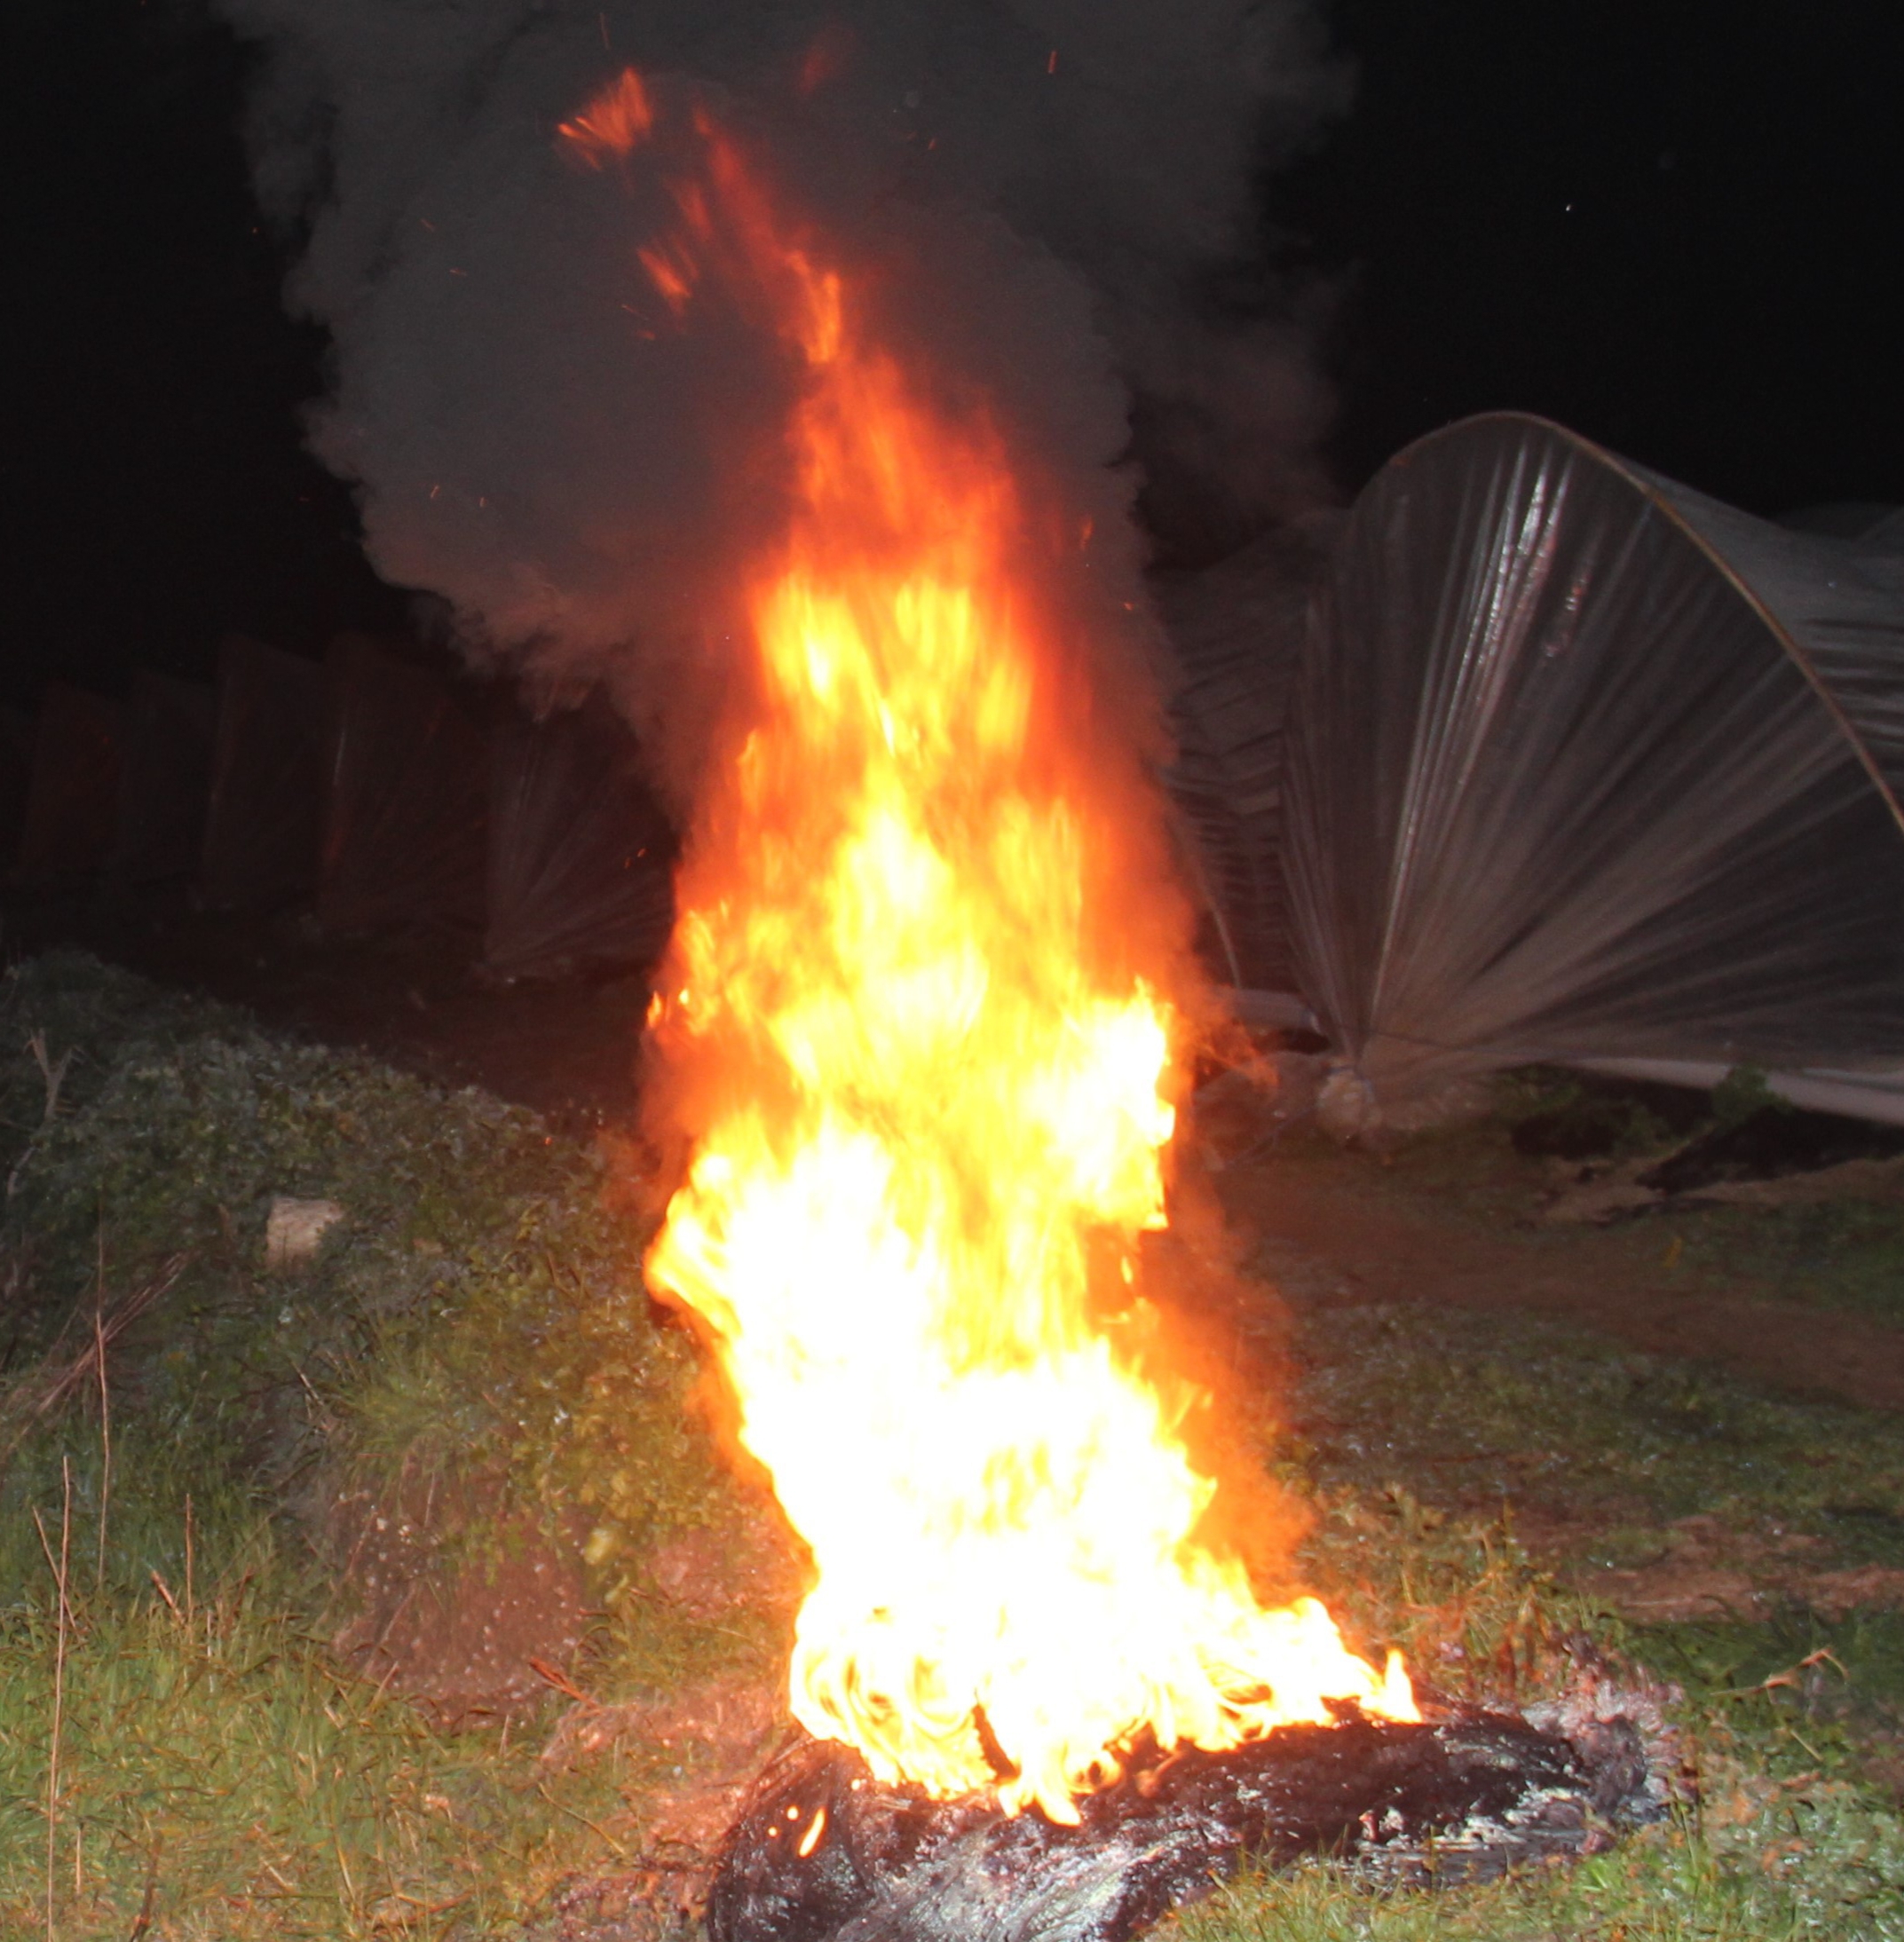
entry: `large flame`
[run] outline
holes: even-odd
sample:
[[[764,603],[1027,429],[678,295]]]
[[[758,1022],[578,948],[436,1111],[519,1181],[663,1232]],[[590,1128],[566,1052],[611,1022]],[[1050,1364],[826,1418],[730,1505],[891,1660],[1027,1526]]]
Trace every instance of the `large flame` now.
[[[1389,1717],[1416,1717],[1405,1674],[1351,1654],[1319,1602],[1263,1609],[1240,1565],[1197,1536],[1214,1486],[1191,1464],[1161,1393],[1116,1349],[1102,1312],[1134,1278],[1138,1236],[1162,1227],[1173,1007],[1132,965],[1127,935],[1142,903],[1110,896],[1125,849],[1023,566],[1031,521],[1000,443],[982,410],[938,407],[868,331],[850,280],[783,217],[707,111],[697,107],[672,189],[679,225],[641,252],[655,291],[679,318],[713,282],[770,320],[802,370],[790,436],[797,506],[782,549],[754,564],[747,589],[760,679],[737,756],[706,792],[691,837],[658,1043],[699,1115],[689,1173],[647,1262],[651,1283],[700,1316],[738,1398],[740,1433],[812,1554],[817,1578],[797,1620],[792,1708],[808,1729],[857,1747],[877,1773],[947,1796],[983,1787],[1065,1821],[1146,1727],[1160,1744],[1225,1748],[1349,1701]],[[657,115],[632,72],[563,132],[596,164],[652,138]]]

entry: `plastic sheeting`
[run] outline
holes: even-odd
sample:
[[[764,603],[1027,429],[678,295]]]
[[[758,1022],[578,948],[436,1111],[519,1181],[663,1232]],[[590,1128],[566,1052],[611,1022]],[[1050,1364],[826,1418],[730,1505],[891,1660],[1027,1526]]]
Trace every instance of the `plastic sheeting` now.
[[[17,874],[24,883],[49,884],[96,872],[106,864],[116,832],[124,722],[119,703],[60,683],[50,683],[44,691],[36,724],[18,856]]]
[[[489,764],[484,729],[448,683],[431,671],[391,659],[364,639],[345,637],[335,644],[327,661],[333,683],[333,714],[317,917],[326,930],[363,935],[433,927],[478,929],[483,922]]]
[[[1904,562],[1879,534],[1851,541],[1783,531],[1657,478],[1542,421],[1505,414],[1467,421],[1423,440],[1394,459],[1358,501],[1310,626],[1290,713],[1287,857],[1302,987],[1379,1101],[1460,1073],[1531,1059],[1646,1059],[1856,1070],[1897,1065],[1904,1051]]]
[[[135,672],[126,709],[126,731],[116,833],[108,870],[115,882],[132,887],[192,875],[200,864],[209,802],[217,707],[213,689],[143,670]]]
[[[1284,873],[1283,807],[1284,733],[1289,694],[1302,651],[1307,611],[1327,564],[1331,515],[1305,529],[1278,531],[1212,569],[1165,580],[1157,590],[1172,663],[1164,671],[1177,754],[1164,779],[1176,812],[1175,833],[1206,919],[1198,936],[1199,951],[1213,973],[1237,986],[1273,991],[1290,989],[1295,975]]]
[[[600,697],[593,695],[582,707],[535,722],[513,714],[498,725],[493,738],[487,918],[483,962],[489,972],[503,977],[557,975],[585,965],[652,960],[666,943],[673,921],[671,833],[661,811],[641,781],[636,738]]]
[[[209,801],[201,864],[201,896],[208,908],[268,912],[298,902],[315,890],[323,812],[327,692],[324,670],[314,663],[238,635],[222,643]]]

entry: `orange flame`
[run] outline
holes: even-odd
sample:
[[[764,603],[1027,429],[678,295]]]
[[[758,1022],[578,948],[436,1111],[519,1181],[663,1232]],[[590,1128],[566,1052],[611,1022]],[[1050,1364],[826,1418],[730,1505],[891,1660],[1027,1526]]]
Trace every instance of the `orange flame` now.
[[[569,142],[573,152],[594,167],[600,167],[606,155],[628,154],[652,132],[654,120],[645,88],[636,70],[627,68],[614,84],[602,92],[590,105],[587,113],[558,126],[558,133]]]
[[[1107,1283],[1126,1300],[1142,1233],[1162,1228],[1173,1007],[1154,983],[1125,969],[1134,905],[1109,909],[1120,843],[1023,572],[1027,518],[1002,443],[982,412],[943,412],[868,331],[847,277],[781,219],[727,136],[696,110],[697,176],[672,186],[682,231],[641,258],[676,310],[712,280],[762,308],[804,368],[789,432],[796,506],[783,549],[757,564],[747,588],[761,682],[737,756],[703,800],[680,886],[682,911],[654,1030],[676,1091],[701,1116],[690,1167],[646,1264],[651,1284],[699,1316],[738,1398],[740,1433],[811,1552],[818,1578],[799,1614],[791,1673],[793,1710],[812,1732],[855,1744],[882,1779],[911,1779],[941,1797],[994,1786],[1005,1804],[1075,1821],[1077,1796],[1114,1777],[1134,1735],[1222,1749],[1350,1700],[1387,1717],[1416,1717],[1398,1659],[1382,1675],[1347,1649],[1319,1602],[1263,1609],[1239,1564],[1197,1538],[1214,1485],[1191,1465],[1161,1393],[1119,1356],[1099,1314]],[[600,103],[574,127],[598,130],[616,117]]]

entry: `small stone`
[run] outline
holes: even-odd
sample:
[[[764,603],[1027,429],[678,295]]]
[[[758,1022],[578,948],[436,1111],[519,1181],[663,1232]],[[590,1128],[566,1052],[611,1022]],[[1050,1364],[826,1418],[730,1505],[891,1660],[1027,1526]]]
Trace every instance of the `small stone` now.
[[[280,1196],[272,1198],[265,1231],[265,1267],[275,1272],[288,1272],[309,1263],[315,1256],[325,1233],[344,1218],[345,1210],[338,1204],[328,1200],[305,1200]]]

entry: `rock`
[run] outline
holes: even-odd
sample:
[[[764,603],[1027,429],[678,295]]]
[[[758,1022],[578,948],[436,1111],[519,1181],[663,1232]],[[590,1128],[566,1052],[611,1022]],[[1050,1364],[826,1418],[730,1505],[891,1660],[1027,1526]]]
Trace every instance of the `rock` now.
[[[1367,1080],[1352,1066],[1342,1062],[1328,1071],[1318,1090],[1315,1111],[1317,1124],[1327,1135],[1344,1143],[1371,1129],[1379,1117],[1373,1092]]]
[[[314,1259],[326,1232],[345,1218],[345,1209],[335,1201],[298,1199],[278,1195],[271,1202],[265,1230],[265,1267],[279,1274],[296,1270]]]

